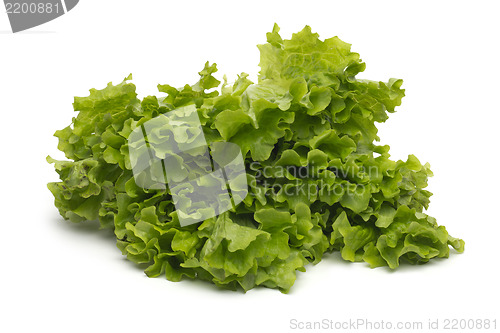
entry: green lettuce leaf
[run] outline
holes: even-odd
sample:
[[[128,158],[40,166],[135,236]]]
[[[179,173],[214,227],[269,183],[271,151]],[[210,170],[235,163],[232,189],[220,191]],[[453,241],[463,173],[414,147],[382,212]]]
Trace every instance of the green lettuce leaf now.
[[[114,229],[118,247],[129,261],[146,266],[145,272],[149,277],[164,276],[169,280],[202,279],[222,288],[247,291],[257,286],[276,288],[285,293],[293,286],[297,271],[304,271],[307,264],[320,262],[326,252],[339,251],[343,259],[352,262],[365,262],[371,267],[387,266],[395,270],[402,261],[418,264],[449,256],[451,247],[458,252],[464,252],[464,241],[450,236],[445,228],[424,212],[429,206],[431,193],[427,189],[427,179],[433,175],[428,164],[423,164],[412,154],[406,161],[390,159],[389,146],[378,144],[377,123],[385,122],[401,103],[405,93],[400,78],[386,81],[357,80],[356,75],[366,68],[358,53],[352,52],[350,45],[335,37],[323,40],[307,26],[287,40],[279,36],[279,27],[275,25],[265,44],[260,45],[260,71],[257,83],[251,82],[243,72],[233,84],[216,79],[216,64],[205,63],[197,82],[176,88],[168,84],[157,85],[161,96],[147,96],[139,100],[130,76],[117,85],[109,84],[102,90],[91,89],[88,97],[76,97],[73,106],[77,114],[71,125],[54,133],[59,140],[58,148],[66,154],[65,162],[47,158],[54,166],[61,180],[47,184],[62,217],[77,223],[89,220],[99,220],[101,227]],[[160,146],[170,138],[168,133],[177,133],[185,144],[191,137],[203,135],[209,145],[229,141],[240,147],[246,170],[248,194],[240,204],[219,215],[191,225],[181,226],[171,190],[166,184],[154,189],[140,187],[133,175],[130,151],[141,144],[155,146],[151,153],[159,160],[172,153],[172,147]],[[197,132],[163,123],[160,116],[184,106],[196,109],[202,129]],[[182,156],[177,153],[178,172],[169,175],[181,182],[198,178],[210,165],[189,160],[198,153]],[[131,133],[149,120],[158,125],[148,136],[147,141],[129,140]],[[197,189],[187,184],[178,193],[180,204],[194,211],[201,208],[192,202],[189,195]],[[233,182],[232,200],[238,199],[239,190],[245,190],[243,176]],[[214,184],[212,178],[197,181],[200,191]],[[212,158],[218,158],[216,150],[211,150]]]

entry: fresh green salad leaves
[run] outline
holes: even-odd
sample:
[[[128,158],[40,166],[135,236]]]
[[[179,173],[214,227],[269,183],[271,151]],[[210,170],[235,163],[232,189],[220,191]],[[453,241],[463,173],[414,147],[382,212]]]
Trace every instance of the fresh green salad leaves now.
[[[71,125],[54,133],[59,139],[58,148],[65,153],[68,161],[57,161],[49,157],[48,161],[54,164],[61,181],[48,184],[61,216],[75,222],[98,219],[103,228],[114,228],[120,250],[133,262],[147,265],[146,274],[152,277],[163,275],[173,282],[185,277],[207,280],[221,287],[248,290],[258,285],[288,291],[294,283],[297,270],[305,272],[305,264],[319,262],[325,252],[340,251],[345,261],[366,261],[370,267],[385,266],[396,269],[402,259],[412,263],[424,263],[435,257],[448,257],[450,245],[459,252],[464,251],[464,242],[449,235],[444,227],[422,211],[428,207],[431,193],[425,189],[431,172],[427,163],[423,166],[413,154],[405,161],[391,161],[388,146],[376,145],[378,140],[376,123],[385,122],[403,98],[402,80],[391,79],[387,82],[360,80],[354,77],[366,67],[358,54],[350,51],[350,45],[335,37],[321,41],[308,26],[288,40],[281,39],[277,25],[267,36],[267,43],[259,46],[261,57],[258,83],[251,82],[246,74],[241,74],[233,85],[223,84],[212,75],[217,71],[215,64],[206,64],[197,83],[179,88],[164,84],[157,87],[166,97],[149,96],[139,100],[130,76],[118,85],[109,84],[104,90],[91,89],[89,97],[75,97],[74,108],[78,113]],[[236,208],[196,224],[181,227],[169,189],[144,189],[136,184],[132,170],[127,139],[133,130],[147,121],[187,104],[195,106],[208,144],[225,141],[237,144],[241,149],[247,173],[248,195]]]

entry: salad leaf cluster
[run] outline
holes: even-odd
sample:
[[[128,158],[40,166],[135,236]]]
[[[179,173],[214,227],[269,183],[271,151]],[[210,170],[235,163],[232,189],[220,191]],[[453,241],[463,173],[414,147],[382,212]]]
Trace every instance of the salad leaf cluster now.
[[[406,161],[390,160],[389,145],[378,145],[377,123],[385,122],[403,98],[402,80],[392,78],[387,82],[360,80],[355,76],[366,68],[358,54],[351,51],[350,45],[335,37],[323,40],[307,26],[288,40],[282,39],[276,24],[264,45],[259,45],[261,70],[256,83],[250,81],[247,74],[242,73],[232,86],[215,78],[216,66],[207,62],[197,83],[178,88],[165,84],[157,85],[163,97],[151,96],[139,99],[130,76],[118,85],[109,84],[102,90],[91,89],[88,97],[75,97],[74,110],[78,112],[71,125],[54,133],[59,140],[58,147],[69,160],[59,161],[48,157],[62,180],[48,184],[60,214],[73,222],[99,219],[102,228],[113,228],[119,249],[133,262],[146,265],[146,274],[151,277],[165,275],[168,280],[177,281],[186,278],[207,280],[223,288],[248,290],[259,285],[287,292],[294,283],[297,271],[304,271],[307,263],[318,263],[326,252],[340,251],[343,259],[354,262],[365,261],[370,267],[387,266],[394,269],[404,260],[414,264],[426,262],[433,258],[448,257],[451,246],[459,252],[464,251],[464,242],[449,235],[444,226],[439,226],[435,219],[423,212],[428,206],[431,193],[425,189],[431,172],[428,164],[422,164],[411,154]],[[249,193],[241,204],[231,210],[196,224],[181,227],[169,189],[145,189],[137,186],[131,169],[127,139],[133,130],[150,119],[186,105],[195,105],[207,143],[232,142],[240,146],[245,163]]]

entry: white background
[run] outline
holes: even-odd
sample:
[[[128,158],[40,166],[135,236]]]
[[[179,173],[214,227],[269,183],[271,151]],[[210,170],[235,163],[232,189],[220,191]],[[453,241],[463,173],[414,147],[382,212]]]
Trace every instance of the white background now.
[[[6,13],[0,12],[0,140],[1,146],[0,181],[1,228],[0,233],[0,332],[143,332],[155,329],[160,332],[291,332],[290,319],[302,321],[366,319],[374,321],[421,321],[453,319],[486,318],[500,322],[498,301],[499,217],[499,139],[498,134],[500,82],[499,7],[494,1],[447,2],[357,1],[228,1],[82,1],[67,15],[23,33],[11,34]],[[255,44],[264,43],[275,21],[280,25],[284,39],[308,25],[324,39],[337,35],[352,46],[367,64],[367,70],[358,77],[379,80],[403,77],[406,96],[401,107],[380,128],[381,143],[390,143],[394,159],[404,159],[413,152],[422,162],[430,162],[435,175],[428,188],[434,193],[429,211],[452,235],[466,240],[466,251],[422,266],[404,265],[396,271],[343,262],[337,254],[329,255],[319,264],[300,274],[289,295],[261,287],[246,293],[222,291],[198,281],[169,282],[163,278],[151,279],[119,253],[112,233],[99,230],[94,223],[73,224],[60,218],[45,183],[58,180],[53,167],[45,162],[46,155],[61,158],[53,132],[71,123],[73,96],[87,96],[89,87],[102,88],[110,81],[117,83],[132,72],[141,97],[155,93],[158,82],[177,86],[194,83],[205,61],[217,62],[220,72],[234,81],[237,73],[246,72],[257,78],[259,55]]]

